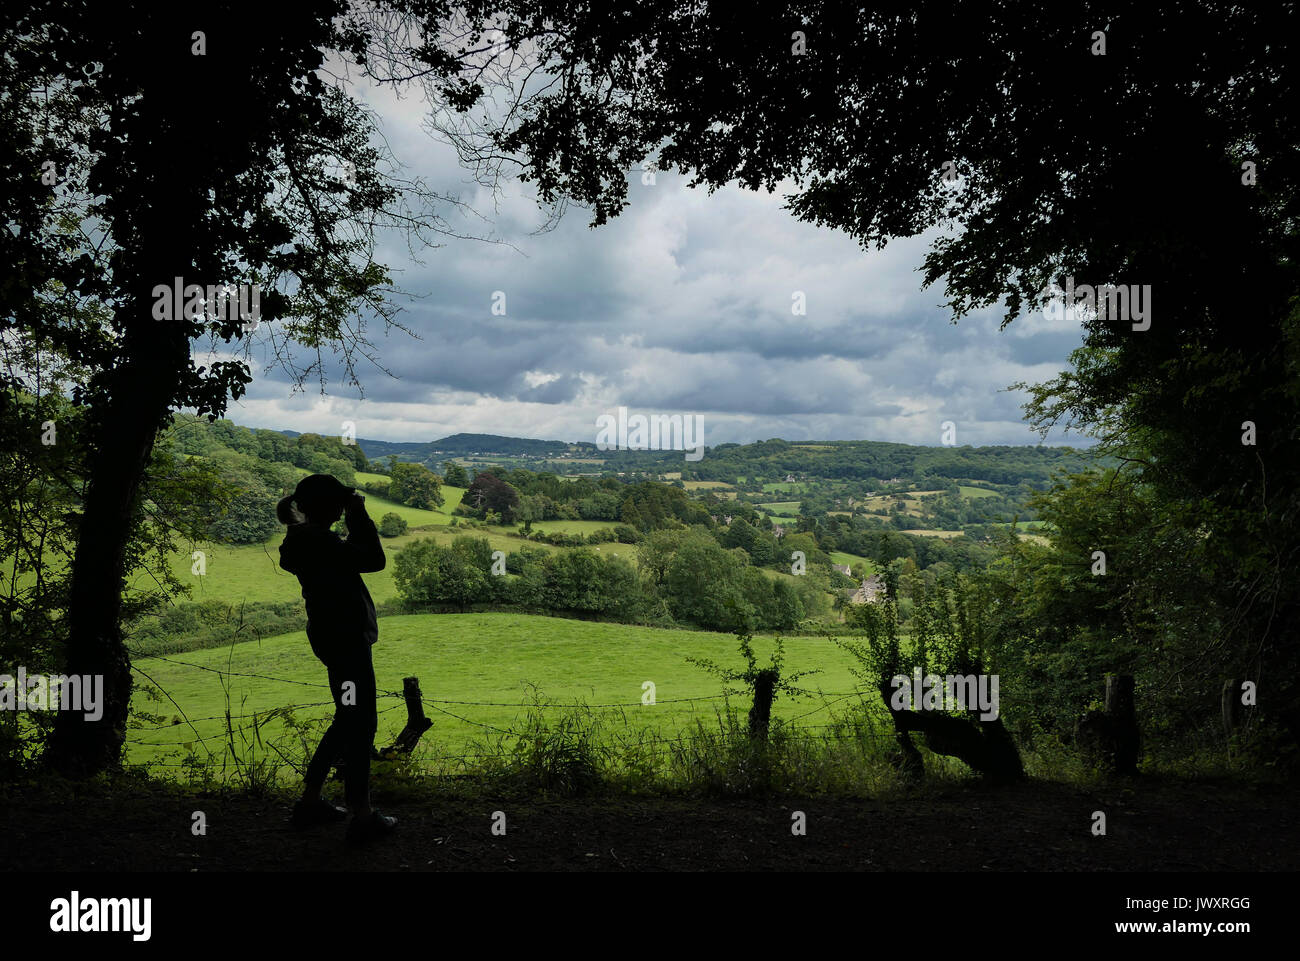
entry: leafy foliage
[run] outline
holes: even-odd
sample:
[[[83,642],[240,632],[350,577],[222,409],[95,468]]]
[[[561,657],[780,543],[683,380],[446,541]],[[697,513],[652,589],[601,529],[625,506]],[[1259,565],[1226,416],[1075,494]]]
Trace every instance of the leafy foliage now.
[[[437,475],[421,465],[392,462],[391,467],[391,482],[388,489],[388,498],[405,505],[427,510],[432,510],[442,506],[445,501],[441,492],[441,482]]]
[[[378,525],[378,532],[385,537],[396,537],[406,533],[408,526],[407,521],[397,513],[389,512],[382,516]]]

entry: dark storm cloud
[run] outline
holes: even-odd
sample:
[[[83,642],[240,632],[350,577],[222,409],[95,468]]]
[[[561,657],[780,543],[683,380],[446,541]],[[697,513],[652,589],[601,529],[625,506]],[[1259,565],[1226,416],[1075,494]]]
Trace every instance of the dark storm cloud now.
[[[777,197],[728,189],[711,195],[687,189],[682,179],[661,173],[652,188],[632,179],[630,208],[603,228],[588,230],[584,211],[572,210],[551,233],[529,234],[541,215],[528,195],[514,186],[495,207],[486,194],[466,196],[509,244],[451,240],[412,263],[403,244],[389,238],[378,258],[401,270],[396,281],[416,298],[404,304],[399,320],[419,336],[372,333],[379,357],[397,380],[364,366],[365,402],[330,369],[331,396],[288,395],[288,379],[275,371],[259,376],[233,418],[258,425],[325,430],[346,415],[369,420],[360,436],[415,440],[463,430],[593,441],[595,417],[619,406],[664,412],[701,412],[708,444],[769,438],[862,438],[937,444],[943,420],[958,422],[961,443],[1033,443],[1034,437],[1020,421],[1021,396],[1002,392],[1010,382],[1048,380],[1080,341],[1078,328],[1025,317],[1000,333],[1000,309],[974,315],[953,326],[938,289],[921,290],[918,268],[931,238],[912,238],[869,253],[845,236],[793,221]],[[377,103],[396,151],[435,184],[464,185],[448,152],[423,139],[412,104]]]

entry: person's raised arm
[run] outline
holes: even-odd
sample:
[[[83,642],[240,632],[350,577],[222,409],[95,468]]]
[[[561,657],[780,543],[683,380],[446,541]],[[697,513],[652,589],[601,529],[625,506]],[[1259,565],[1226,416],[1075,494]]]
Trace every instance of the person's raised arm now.
[[[349,561],[349,565],[360,573],[381,572],[386,566],[386,555],[373,520],[369,517],[364,506],[364,497],[355,491],[345,504],[345,518],[348,529],[348,538],[339,542]]]

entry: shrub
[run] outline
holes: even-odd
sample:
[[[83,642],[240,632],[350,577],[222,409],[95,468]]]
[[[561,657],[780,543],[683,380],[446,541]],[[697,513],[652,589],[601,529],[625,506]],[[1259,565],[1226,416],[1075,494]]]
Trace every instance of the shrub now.
[[[456,544],[451,548],[442,548],[434,540],[422,539],[407,545],[397,555],[394,562],[394,578],[399,594],[405,602],[415,608],[446,604],[455,605],[464,610],[472,603],[490,600],[493,588],[488,571],[479,567],[467,546]]]
[[[378,532],[385,537],[396,537],[405,534],[408,528],[408,522],[396,512],[388,512],[383,515],[378,526]]]

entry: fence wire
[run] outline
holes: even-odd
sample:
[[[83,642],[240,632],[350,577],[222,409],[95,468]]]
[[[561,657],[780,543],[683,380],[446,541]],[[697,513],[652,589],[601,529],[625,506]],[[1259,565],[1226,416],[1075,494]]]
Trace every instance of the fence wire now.
[[[196,718],[185,716],[180,704],[133,662],[132,667],[159,689],[181,712],[181,719],[146,727],[132,727],[129,733],[145,735],[188,724],[194,735],[174,740],[145,740],[139,737],[126,737],[127,743],[147,747],[186,747],[231,739],[235,733],[255,728],[257,720],[300,710],[334,705],[334,700],[288,704],[251,712],[219,714]],[[644,701],[589,703],[475,701],[427,697],[422,694],[420,700],[426,709],[486,731],[522,740],[531,737],[530,732],[513,730],[470,718],[440,706],[510,708],[543,711],[585,709],[635,709],[649,706]],[[663,755],[698,741],[716,739],[716,733],[655,735],[640,731],[630,745],[634,751]],[[328,684],[274,676],[248,671],[224,670],[164,655],[141,655],[191,669],[216,674],[222,677],[237,677],[328,690]],[[810,732],[840,729],[842,724],[802,725],[797,731],[797,736],[809,740],[828,741],[893,739],[893,732],[855,730],[819,735]],[[846,700],[874,692],[865,688],[846,692],[816,692],[824,701],[812,710],[779,721],[788,725],[818,713]],[[725,692],[720,694],[656,699],[651,706],[724,700],[743,697],[743,692]],[[434,750],[434,757],[441,761],[468,761],[502,756],[502,752],[447,754]],[[399,702],[378,711],[382,715],[405,706],[405,692],[377,688],[377,698],[399,698]],[[194,724],[223,720],[227,728],[211,734],[200,735]],[[189,761],[149,760],[141,763],[151,767],[176,768],[191,766]],[[251,720],[254,724],[231,728],[231,721]]]

